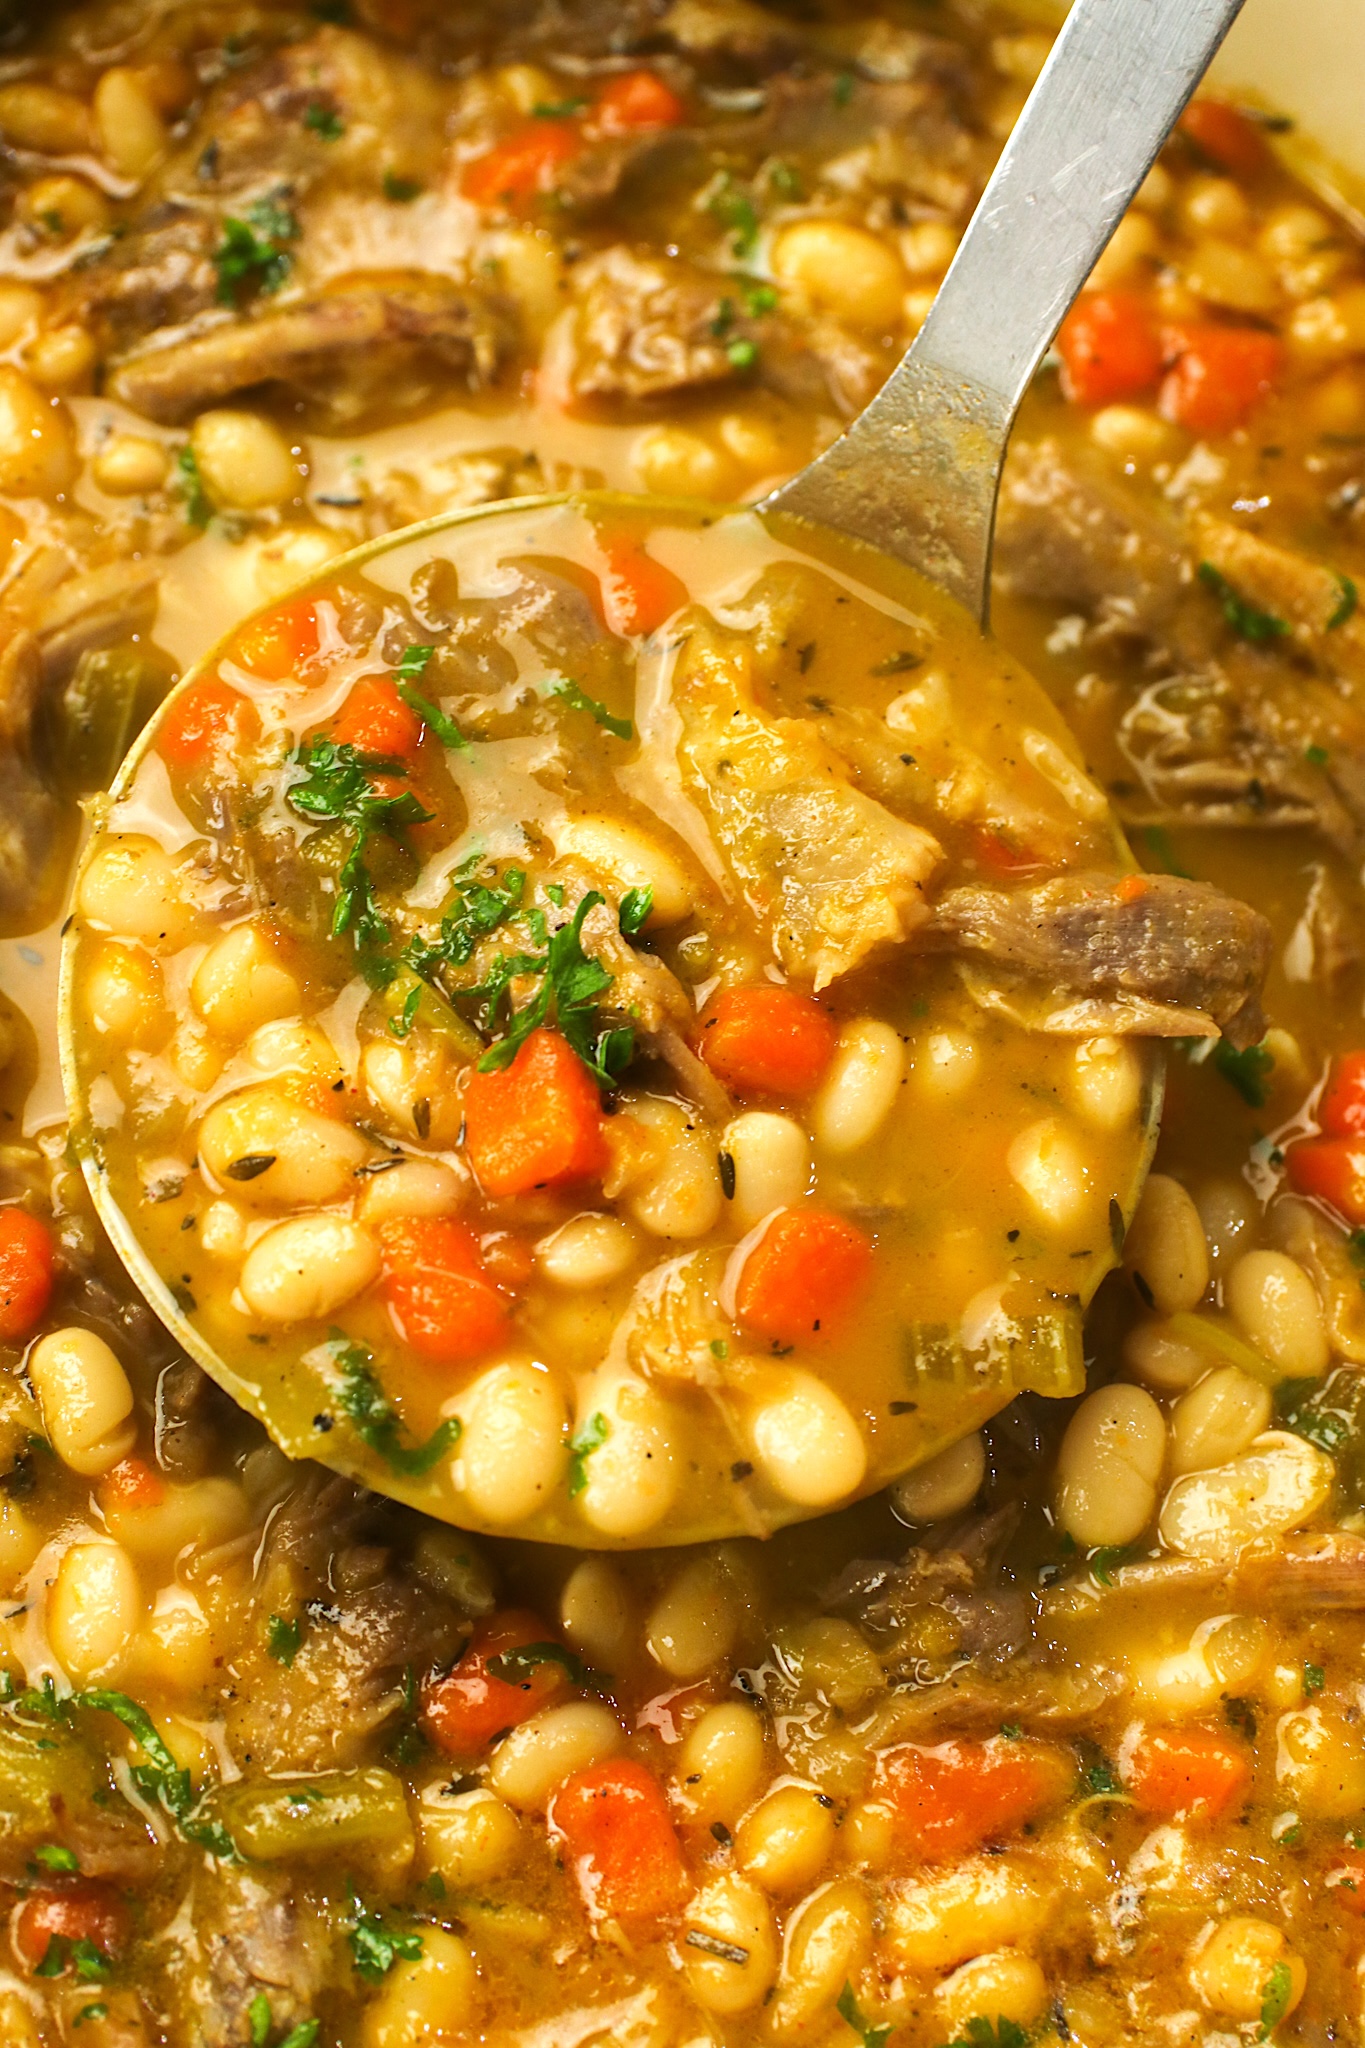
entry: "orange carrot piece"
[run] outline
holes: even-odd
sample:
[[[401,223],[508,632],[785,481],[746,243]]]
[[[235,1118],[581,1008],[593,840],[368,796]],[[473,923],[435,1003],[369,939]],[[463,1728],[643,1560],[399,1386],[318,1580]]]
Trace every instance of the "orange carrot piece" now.
[[[473,1234],[454,1218],[438,1216],[395,1218],[380,1229],[385,1297],[404,1342],[424,1360],[438,1365],[458,1365],[480,1357],[506,1334],[509,1306],[488,1278]]]
[[[547,1816],[550,1828],[565,1844],[585,1905],[597,1915],[631,1919],[655,1918],[680,1908],[690,1891],[682,1850],[663,1791],[653,1773],[633,1759],[612,1759],[573,1774],[554,1793]]]
[[[505,1070],[470,1073],[465,1099],[465,1132],[467,1155],[485,1193],[495,1198],[517,1195],[538,1188],[600,1176],[608,1159],[601,1129],[601,1107],[596,1085],[562,1034],[544,1027],[531,1033]]]
[[[561,170],[583,152],[584,142],[580,129],[571,123],[552,119],[536,119],[512,132],[489,151],[468,164],[462,178],[462,192],[479,206],[512,208],[553,190]]]
[[[679,578],[647,552],[643,541],[626,534],[599,534],[599,543],[605,566],[602,587],[606,624],[613,633],[624,636],[652,634],[688,602],[688,591]]]
[[[752,1331],[781,1344],[796,1345],[826,1337],[844,1325],[871,1280],[874,1248],[867,1237],[845,1218],[831,1211],[810,1207],[781,1210],[746,1257],[735,1292],[736,1314]]]
[[[1194,143],[1200,153],[1221,168],[1241,176],[1250,176],[1262,168],[1268,160],[1268,151],[1262,133],[1245,115],[1225,102],[1198,97],[1188,104],[1178,123],[1179,130]]]
[[[237,736],[248,737],[259,731],[259,718],[249,700],[218,677],[208,677],[192,687],[170,707],[158,731],[157,746],[164,760],[177,769],[188,770],[204,765],[226,742]]]
[[[1062,393],[1074,403],[1099,407],[1155,391],[1164,364],[1161,338],[1147,302],[1132,292],[1100,291],[1083,293],[1062,324],[1056,341],[1062,359]]]
[[[330,735],[338,745],[347,744],[368,755],[400,761],[416,751],[423,733],[422,717],[399,697],[396,683],[388,676],[369,676],[358,679],[333,722]]]
[[[248,624],[240,631],[231,647],[231,658],[253,674],[272,681],[284,681],[306,660],[318,652],[319,636],[315,606],[311,600],[301,599],[284,605]]]
[[[1365,1855],[1347,1849],[1338,1855],[1324,1876],[1324,1887],[1331,1894],[1334,1904],[1354,1918],[1365,1918]]]
[[[909,1744],[885,1752],[878,1761],[874,1795],[886,1801],[896,1813],[899,1841],[918,1859],[933,1861],[953,1859],[1008,1836],[1069,1796],[1074,1783],[1074,1768],[1058,1749],[1046,1744],[994,1736],[986,1741],[958,1740],[931,1747]]]
[[[137,1509],[154,1508],[166,1499],[166,1486],[161,1476],[140,1457],[131,1456],[122,1460],[107,1471],[99,1481],[98,1492],[103,1504]]]
[[[44,1963],[53,1939],[74,1945],[87,1940],[105,1957],[115,1958],[129,1937],[129,1914],[113,1885],[97,1879],[76,1878],[57,1886],[36,1888],[21,1905],[12,1926],[11,1941],[24,1970],[33,1973]],[[67,1965],[57,1974],[66,1974]]]
[[[1121,1775],[1125,1788],[1142,1811],[1169,1820],[1217,1818],[1245,1799],[1252,1783],[1252,1762],[1245,1745],[1221,1731],[1198,1727],[1172,1728],[1155,1727],[1144,1730],[1122,1764]]]
[[[1195,323],[1167,331],[1167,354],[1175,359],[1160,388],[1159,409],[1163,416],[1195,433],[1214,436],[1229,433],[1244,424],[1258,403],[1271,391],[1282,366],[1283,348],[1277,336],[1258,329]]]
[[[641,69],[619,74],[608,81],[597,95],[591,118],[595,126],[604,134],[623,135],[649,129],[676,126],[685,121],[687,109],[684,100],[653,71]]]
[[[511,1609],[482,1626],[450,1672],[428,1679],[421,1691],[420,1712],[424,1728],[437,1747],[448,1756],[478,1756],[502,1732],[520,1724],[569,1689],[567,1665],[552,1656],[531,1661],[504,1674],[490,1668],[506,1652],[551,1644],[551,1631],[534,1613]]]
[[[0,1341],[14,1343],[24,1340],[41,1320],[48,1307],[54,1283],[55,1248],[51,1231],[42,1221],[21,1208],[12,1206],[0,1210]]]
[[[794,989],[771,983],[721,991],[711,1002],[701,1018],[699,1048],[702,1058],[720,1080],[733,1089],[800,1097],[810,1095],[822,1079],[837,1045],[837,1026],[816,1000]]]

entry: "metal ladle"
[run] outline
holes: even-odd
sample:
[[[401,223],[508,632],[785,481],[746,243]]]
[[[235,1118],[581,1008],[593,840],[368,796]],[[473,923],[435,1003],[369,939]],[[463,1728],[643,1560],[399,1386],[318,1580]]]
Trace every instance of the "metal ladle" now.
[[[999,161],[913,347],[874,400],[831,447],[762,505],[841,530],[907,561],[988,624],[990,567],[996,505],[1006,446],[1020,402],[1054,335],[1238,13],[1243,0],[1076,0]]]

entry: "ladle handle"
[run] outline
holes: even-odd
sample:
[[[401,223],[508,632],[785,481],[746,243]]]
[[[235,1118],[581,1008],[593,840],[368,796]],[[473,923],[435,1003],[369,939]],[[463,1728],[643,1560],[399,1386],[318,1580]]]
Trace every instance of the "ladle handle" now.
[[[994,512],[1005,448],[1018,405],[1058,327],[1236,16],[1243,0],[1076,0],[994,171],[919,335],[876,399],[831,448],[766,502],[849,532],[911,562],[987,622]]]

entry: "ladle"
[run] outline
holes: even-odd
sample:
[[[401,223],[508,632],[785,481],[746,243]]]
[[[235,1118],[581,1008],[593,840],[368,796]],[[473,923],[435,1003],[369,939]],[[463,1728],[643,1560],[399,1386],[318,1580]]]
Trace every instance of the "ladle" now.
[[[760,516],[791,515],[790,536],[810,521],[835,548],[868,542],[939,586],[957,604],[927,606],[986,621],[991,531],[1004,450],[1018,403],[1050,340],[1241,4],[1241,0],[1078,0],[989,184],[920,337],[879,397],[832,448],[758,508]],[[433,1514],[483,1527],[454,1501],[439,1472],[396,1467],[348,1430],[317,1424],[333,1395],[328,1373],[282,1341],[233,1368],[140,1240],[136,1223],[146,1197],[114,1187],[91,1097],[100,1049],[74,1020],[83,936],[79,914],[67,922],[60,1015],[62,1060],[74,1137],[102,1218],[132,1277],[188,1352],[263,1422],[290,1455],[315,1457]],[[327,566],[326,577],[385,574],[396,591],[428,555],[462,558],[490,526],[533,522],[563,506],[592,516],[589,502],[542,497],[456,512],[378,540]],[[1161,1096],[1161,1058],[1154,1050],[1144,1058],[1145,1084],[1110,1213],[1109,1235],[1132,1214],[1154,1143]],[[103,831],[149,830],[138,782],[167,714],[164,706],[129,753],[114,781]],[[661,521],[705,529],[724,553],[728,530],[754,515],[658,503]],[[1082,1254],[1068,1290],[1078,1312],[1113,1259],[1108,1235]],[[754,1528],[728,1513],[717,1520],[649,1529],[649,1541],[699,1540]],[[612,1541],[612,1533],[553,1520],[513,1530],[563,1541]],[[951,1432],[960,1435],[1011,1397],[1004,1387],[984,1390]],[[231,644],[226,640],[185,676],[169,707],[211,674]],[[1026,722],[1047,731],[1057,715],[1035,683],[1022,678],[1038,699]],[[795,1497],[766,1526],[815,1511]],[[1109,820],[1118,862],[1128,859],[1116,821]],[[917,1451],[924,1457],[946,1440],[941,1432]],[[972,639],[970,621],[957,614],[956,632]],[[613,1539],[626,1544],[647,1539],[621,1529]],[[882,563],[887,575],[906,576],[895,562]],[[85,865],[103,836],[94,833]]]
[[[990,559],[997,497],[1006,447],[1019,404],[1057,329],[1238,13],[1243,0],[1077,0],[1023,109],[916,341],[879,394],[836,443],[765,501],[765,506],[843,530],[907,561],[988,624]]]

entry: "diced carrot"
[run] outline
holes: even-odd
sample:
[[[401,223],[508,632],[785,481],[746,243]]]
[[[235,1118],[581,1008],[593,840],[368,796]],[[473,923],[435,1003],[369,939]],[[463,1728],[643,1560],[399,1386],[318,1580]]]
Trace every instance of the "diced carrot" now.
[[[702,1058],[717,1077],[733,1089],[800,1097],[808,1095],[820,1084],[837,1046],[837,1026],[829,1015],[814,999],[797,990],[769,983],[724,990],[712,1000],[701,1018],[699,1048]]]
[[[917,1858],[933,1861],[952,1859],[1008,1836],[1068,1796],[1074,1783],[1074,1768],[1062,1752],[1052,1746],[1026,1740],[993,1737],[984,1741],[954,1740],[932,1747],[905,1744],[884,1753],[878,1761],[874,1795],[890,1803],[897,1817],[899,1842]]]
[[[451,1671],[428,1680],[422,1687],[420,1709],[425,1731],[446,1755],[474,1758],[502,1732],[520,1724],[570,1688],[566,1662],[551,1656],[530,1660],[502,1675],[488,1667],[507,1652],[551,1644],[551,1631],[536,1615],[513,1609],[484,1624]]]
[[[43,1222],[20,1207],[12,1206],[0,1210],[0,1341],[13,1343],[25,1340],[45,1314],[51,1296],[54,1279],[54,1241],[50,1230]]]
[[[631,1759],[611,1759],[575,1773],[556,1790],[548,1808],[548,1826],[564,1841],[585,1905],[596,1915],[633,1919],[655,1918],[680,1908],[690,1889],[681,1847],[660,1783],[644,1765]]]
[[[688,602],[688,591],[679,578],[647,552],[643,541],[624,534],[599,534],[599,544],[605,565],[602,587],[606,622],[610,631],[623,636],[652,634]]]
[[[333,721],[330,734],[337,744],[348,744],[362,753],[383,758],[402,760],[417,750],[423,730],[422,717],[400,698],[396,683],[389,676],[370,676],[359,678]]]
[[[105,1958],[115,1957],[128,1939],[129,1925],[128,1912],[113,1886],[99,1880],[78,1878],[58,1886],[36,1888],[20,1906],[13,1925],[11,1938],[16,1953],[27,1972],[34,1973],[47,1958],[50,1944],[55,1940],[72,1945],[88,1941]]]
[[[597,94],[591,118],[595,126],[605,134],[622,135],[642,130],[675,126],[683,123],[687,112],[684,100],[654,72],[645,68],[616,75]]]
[[[1252,1762],[1244,1744],[1221,1731],[1199,1727],[1169,1728],[1154,1727],[1143,1731],[1123,1762],[1121,1774],[1125,1788],[1142,1811],[1170,1820],[1217,1818],[1245,1799],[1252,1783]]]
[[[973,853],[977,863],[994,873],[1007,876],[1025,872],[1043,865],[1043,854],[991,827],[982,825],[974,828],[971,835]]]
[[[1342,1056],[1334,1062],[1318,1105],[1317,1119],[1323,1133],[1330,1138],[1365,1138],[1365,1051],[1355,1051]]]
[[[520,205],[554,189],[560,171],[582,153],[584,141],[580,128],[566,121],[538,118],[513,132],[467,166],[462,181],[463,195],[482,207]]]
[[[735,1295],[738,1318],[757,1334],[791,1346],[828,1336],[843,1325],[869,1284],[873,1266],[873,1247],[869,1239],[847,1219],[831,1211],[812,1207],[781,1210],[745,1259]]]
[[[1334,1904],[1354,1918],[1365,1918],[1365,1855],[1346,1850],[1336,1857],[1324,1877],[1324,1887],[1331,1893]]]
[[[1056,344],[1062,359],[1062,387],[1065,397],[1077,404],[1099,406],[1139,397],[1156,389],[1164,362],[1160,335],[1147,301],[1133,293],[1115,290],[1083,293],[1061,325]]]
[[[1195,323],[1167,331],[1167,356],[1175,358],[1160,387],[1159,408],[1163,416],[1197,434],[1225,435],[1243,425],[1258,403],[1272,390],[1282,364],[1284,350],[1277,336],[1259,329]]]
[[[161,1476],[142,1459],[134,1456],[122,1460],[107,1471],[99,1481],[99,1494],[103,1504],[138,1509],[155,1508],[166,1499],[166,1486]]]
[[[1265,165],[1268,153],[1262,134],[1246,116],[1227,103],[1211,99],[1197,98],[1189,103],[1179,121],[1179,130],[1192,141],[1202,155],[1223,169],[1241,176],[1251,176]]]
[[[1335,1209],[1353,1227],[1365,1226],[1365,1139],[1343,1138],[1308,1139],[1290,1147],[1284,1160],[1290,1184],[1301,1194],[1321,1200]]]
[[[496,1198],[521,1194],[536,1188],[600,1176],[608,1157],[601,1131],[601,1108],[596,1085],[562,1034],[545,1027],[531,1033],[510,1064],[501,1071],[471,1073],[465,1097],[465,1133],[468,1158],[485,1193]]]
[[[474,1235],[456,1219],[440,1216],[394,1218],[380,1229],[385,1297],[404,1342],[423,1359],[442,1366],[464,1363],[481,1356],[507,1332],[508,1305],[487,1276]]]
[[[208,677],[196,684],[172,703],[160,726],[156,744],[163,758],[172,766],[186,771],[203,765],[225,743],[236,736],[249,737],[259,731],[259,719],[249,700],[218,677]]]
[[[1150,886],[1146,876],[1141,874],[1130,874],[1122,877],[1115,890],[1115,895],[1121,903],[1130,904],[1141,900],[1148,893]]]
[[[284,681],[306,660],[318,652],[319,636],[315,605],[311,600],[299,599],[279,607],[243,627],[232,644],[230,657],[253,674],[272,681]]]

